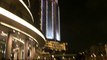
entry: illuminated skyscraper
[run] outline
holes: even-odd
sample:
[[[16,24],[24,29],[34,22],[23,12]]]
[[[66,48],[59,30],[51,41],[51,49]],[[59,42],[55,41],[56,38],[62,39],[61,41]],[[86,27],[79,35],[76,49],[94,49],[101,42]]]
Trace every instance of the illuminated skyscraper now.
[[[59,11],[58,0],[41,0],[41,28],[47,39],[60,41],[60,15]]]

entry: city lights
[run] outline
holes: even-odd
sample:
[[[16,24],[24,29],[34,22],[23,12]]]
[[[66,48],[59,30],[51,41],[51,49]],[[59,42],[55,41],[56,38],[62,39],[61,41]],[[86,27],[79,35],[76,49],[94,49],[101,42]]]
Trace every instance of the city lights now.
[[[30,35],[21,30],[14,27],[5,23],[1,22],[0,23],[1,24],[7,27],[11,28],[24,34],[32,38],[32,40],[33,38],[35,42],[36,40],[37,44],[39,42],[34,38]]]
[[[1,7],[0,8],[0,14],[1,14],[13,20],[14,21],[15,21],[26,27],[30,29],[39,35],[44,39],[44,42],[46,40],[43,34],[36,28],[24,20],[10,12],[5,9]]]

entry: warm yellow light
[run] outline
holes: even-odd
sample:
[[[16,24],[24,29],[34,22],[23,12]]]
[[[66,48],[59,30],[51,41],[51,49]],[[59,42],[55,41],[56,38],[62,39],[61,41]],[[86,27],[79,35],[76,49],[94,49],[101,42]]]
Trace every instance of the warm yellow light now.
[[[15,30],[20,32],[28,36],[38,43],[39,44],[37,40],[30,35],[23,31],[10,25],[2,22],[0,22],[0,24],[4,25],[5,26]]]
[[[28,28],[36,33],[41,36],[44,40],[45,42],[46,40],[43,34],[36,28],[32,25],[27,22],[21,18],[10,12],[1,7],[0,8],[0,14],[5,16],[9,18],[14,21],[18,22],[20,24]]]
[[[24,40],[23,42],[21,39],[14,37],[12,38],[24,44]]]
[[[8,36],[8,34],[6,34],[3,30],[1,33],[2,36]]]

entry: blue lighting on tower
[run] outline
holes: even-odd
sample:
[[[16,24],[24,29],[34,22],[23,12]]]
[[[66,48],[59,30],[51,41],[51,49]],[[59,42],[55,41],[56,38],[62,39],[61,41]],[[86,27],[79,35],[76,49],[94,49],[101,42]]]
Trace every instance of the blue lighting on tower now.
[[[53,40],[60,41],[60,12],[59,14],[60,10],[59,12],[58,0],[41,0],[41,27],[43,28],[41,28],[47,39],[52,39]]]

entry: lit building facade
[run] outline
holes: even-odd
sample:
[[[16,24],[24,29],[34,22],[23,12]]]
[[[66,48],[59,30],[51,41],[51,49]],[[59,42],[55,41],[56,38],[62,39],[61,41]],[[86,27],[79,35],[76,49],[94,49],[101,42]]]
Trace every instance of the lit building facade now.
[[[52,40],[60,41],[61,40],[60,37],[60,15],[58,3],[58,0],[41,0],[41,28],[47,39]]]
[[[37,50],[41,48],[41,50],[44,45],[46,40],[44,36],[37,28],[33,26],[35,21],[33,17],[32,12],[31,14],[29,7],[30,9],[30,1],[28,0],[0,0],[0,60],[5,60],[3,59],[10,60],[8,59],[13,60],[22,60],[20,59],[25,60],[32,60],[36,57],[37,53],[40,53]],[[26,1],[29,4],[25,4]]]

